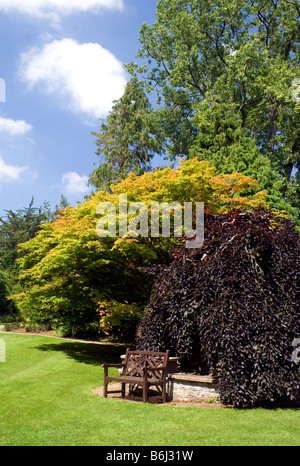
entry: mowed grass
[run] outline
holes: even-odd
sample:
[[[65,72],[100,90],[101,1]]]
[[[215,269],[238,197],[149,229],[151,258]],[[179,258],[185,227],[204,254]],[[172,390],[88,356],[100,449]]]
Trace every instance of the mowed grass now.
[[[8,334],[1,333],[0,338],[4,339],[6,346],[6,363],[0,363],[0,446],[7,446],[204,446],[275,445],[300,446],[300,409],[282,409],[272,410],[258,409],[248,410],[184,407],[180,406],[136,403],[113,399],[108,399],[92,394],[92,390],[103,384],[103,370],[101,366],[102,362],[120,362],[120,356],[124,351],[123,347],[106,344],[102,345],[64,340],[39,336]]]

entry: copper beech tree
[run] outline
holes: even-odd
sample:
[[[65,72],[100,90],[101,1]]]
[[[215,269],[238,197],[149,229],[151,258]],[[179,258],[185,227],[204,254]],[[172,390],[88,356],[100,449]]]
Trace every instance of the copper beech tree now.
[[[298,399],[300,383],[299,358],[295,358],[295,344],[300,341],[300,317],[299,313],[300,291],[300,239],[290,220],[279,217],[264,209],[255,209],[251,211],[232,211],[216,215],[206,214],[205,242],[201,248],[192,249],[178,248],[173,255],[173,261],[159,276],[155,284],[151,298],[137,332],[137,345],[139,349],[150,349],[158,351],[170,350],[172,354],[178,356],[182,370],[203,373],[212,373],[217,380],[222,402],[239,407],[274,405]]]

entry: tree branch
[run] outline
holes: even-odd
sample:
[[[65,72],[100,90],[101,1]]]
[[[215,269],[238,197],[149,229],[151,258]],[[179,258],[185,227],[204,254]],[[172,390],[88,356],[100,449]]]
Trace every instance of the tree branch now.
[[[215,46],[217,51],[217,54],[218,56],[227,68],[228,68],[228,64],[227,63],[224,59],[220,53],[219,49],[218,40],[218,38],[216,42],[212,37],[211,37],[207,31],[205,31],[205,33],[207,36]]]
[[[296,12],[297,10],[299,17],[300,15],[300,9],[298,5],[296,5],[298,4],[291,1],[286,0],[286,3],[290,4],[296,8]]]

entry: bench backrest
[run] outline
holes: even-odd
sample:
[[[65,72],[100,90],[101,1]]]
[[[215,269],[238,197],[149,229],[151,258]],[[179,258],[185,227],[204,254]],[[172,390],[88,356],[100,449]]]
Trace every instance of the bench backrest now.
[[[143,367],[153,367],[157,368],[162,367],[168,367],[169,357],[169,349],[165,352],[143,351],[131,351],[127,349],[125,359],[125,365],[123,375],[132,376],[143,377]],[[150,375],[160,379],[165,377],[165,373],[162,371],[157,371]],[[168,372],[166,369],[166,373]]]

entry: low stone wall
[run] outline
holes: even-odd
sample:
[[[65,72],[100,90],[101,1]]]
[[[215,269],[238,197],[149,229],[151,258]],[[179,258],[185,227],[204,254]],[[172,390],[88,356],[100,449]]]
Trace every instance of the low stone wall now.
[[[169,396],[172,401],[201,402],[220,401],[220,396],[217,389],[217,385],[211,376],[205,376],[188,374],[178,373],[169,374],[168,381],[168,390]]]
[[[179,366],[177,357],[169,357],[169,364],[168,387],[168,399],[171,401],[194,402],[203,402],[220,401],[220,396],[217,389],[216,381],[209,375],[205,375],[205,376],[181,373],[177,372]],[[124,363],[125,355],[121,355],[122,362]],[[123,369],[119,369],[120,374]]]

